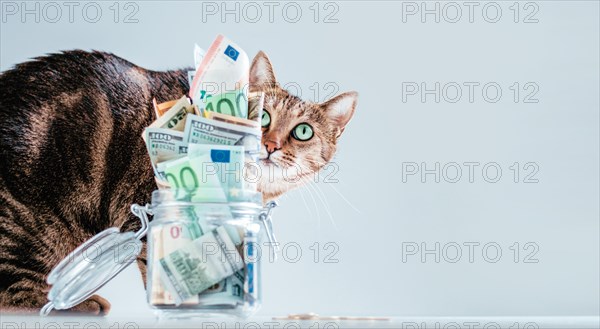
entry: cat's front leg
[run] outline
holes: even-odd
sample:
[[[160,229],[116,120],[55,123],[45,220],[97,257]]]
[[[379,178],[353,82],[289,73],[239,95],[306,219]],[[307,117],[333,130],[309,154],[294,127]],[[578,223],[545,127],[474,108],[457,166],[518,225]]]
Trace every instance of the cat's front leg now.
[[[98,295],[93,295],[83,302],[70,309],[66,310],[57,311],[58,314],[67,312],[70,313],[82,313],[86,315],[96,315],[103,316],[108,314],[111,308],[111,304],[107,300],[102,297]]]
[[[35,208],[30,208],[22,204],[6,191],[2,191],[0,183],[0,314],[11,313],[38,313],[42,307],[48,303],[47,297],[50,287],[46,281],[48,273],[68,252],[69,246],[80,243],[77,239],[68,234],[69,230],[59,225],[66,220],[61,220]],[[53,311],[53,313],[77,312],[87,315],[106,315],[110,309],[110,303],[100,296],[94,295],[79,305],[67,310]],[[40,233],[41,222],[52,222],[56,224],[48,226]],[[44,221],[39,220],[44,217]]]
[[[140,253],[136,260],[137,260],[137,264],[141,274],[143,283],[144,285],[144,289],[147,289],[147,245],[145,236],[142,240],[141,238],[142,244],[142,248]]]
[[[48,302],[47,295],[49,288],[45,282],[33,281],[29,279],[23,279],[12,284],[8,289],[0,291],[0,312],[13,313],[19,314],[26,313],[30,313],[37,314],[44,305]],[[72,308],[64,310],[53,310],[50,314],[80,313],[83,315],[97,315],[102,316],[107,315],[112,305],[105,299],[97,295],[93,295],[88,299]]]
[[[142,244],[141,250],[136,258],[137,264],[141,274],[143,283],[146,289],[146,283],[147,261],[147,237],[145,236],[139,240],[143,243]],[[126,221],[120,226],[120,232],[137,232],[140,228],[140,222],[138,218],[130,214]]]

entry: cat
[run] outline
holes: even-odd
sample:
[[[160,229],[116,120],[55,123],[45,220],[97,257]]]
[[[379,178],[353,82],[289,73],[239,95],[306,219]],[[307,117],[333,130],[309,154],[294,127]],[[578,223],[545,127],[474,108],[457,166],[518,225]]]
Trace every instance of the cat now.
[[[47,302],[48,285],[45,280],[52,268],[70,252],[92,236],[109,227],[119,227],[121,231],[137,231],[140,221],[129,212],[131,203],[145,204],[156,187],[151,164],[141,135],[143,130],[156,119],[152,106],[152,98],[162,101],[176,99],[188,93],[187,69],[159,72],[144,69],[110,53],[73,50],[35,58],[0,74],[0,312],[36,312]],[[278,85],[269,58],[262,50],[253,60],[250,70],[250,91],[264,91],[266,96],[262,122],[263,137],[259,165],[262,172],[258,187],[266,200],[270,200],[299,185],[333,158],[338,139],[355,112],[358,94],[354,92],[344,93],[322,104],[308,102],[292,95]],[[95,295],[67,311],[103,315],[109,313],[110,303],[99,295]],[[137,262],[145,285],[146,263],[146,241]]]

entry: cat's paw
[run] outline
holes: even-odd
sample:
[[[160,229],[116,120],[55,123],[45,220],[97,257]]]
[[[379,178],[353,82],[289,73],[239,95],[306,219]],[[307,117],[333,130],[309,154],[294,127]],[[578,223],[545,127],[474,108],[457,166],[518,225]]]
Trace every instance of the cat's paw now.
[[[61,313],[82,313],[86,315],[104,316],[108,314],[110,310],[111,306],[110,302],[98,295],[93,295],[83,302],[67,310],[58,311]]]

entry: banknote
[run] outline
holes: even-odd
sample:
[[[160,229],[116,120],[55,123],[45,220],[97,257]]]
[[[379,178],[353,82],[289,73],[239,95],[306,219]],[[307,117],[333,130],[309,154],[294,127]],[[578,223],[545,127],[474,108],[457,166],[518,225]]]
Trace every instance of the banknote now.
[[[167,290],[173,295],[176,305],[180,305],[185,301],[197,295],[243,268],[245,264],[225,228],[221,226],[188,243],[168,254],[159,261],[161,269],[161,279]],[[215,251],[217,252],[208,252],[208,250]]]
[[[235,90],[233,91],[223,92],[219,94],[207,94],[204,99],[200,100],[199,105],[203,112],[214,112],[226,114],[242,118],[246,118],[248,113],[248,107],[247,90]]]
[[[148,240],[150,245],[147,250],[152,250],[152,254],[149,256],[151,276],[149,284],[150,294],[150,301],[151,305],[159,305],[174,304],[174,300],[170,294],[165,289],[160,278],[160,265],[159,260],[164,257],[164,245],[162,237],[162,230],[153,230]]]
[[[212,286],[197,296],[198,303],[205,306],[227,305],[232,306],[244,302],[244,297],[246,293],[244,289],[245,270],[243,269]]]
[[[217,183],[224,192],[228,199],[245,189],[245,181],[243,178],[245,155],[243,146],[212,145],[202,144],[189,144],[188,151],[188,156],[191,167],[201,171],[202,175],[200,185],[202,187],[217,187]],[[212,198],[212,191],[204,192],[201,187],[195,196],[195,200],[199,201]],[[213,182],[209,184],[205,184],[205,182]]]
[[[216,144],[225,145],[244,146],[246,152],[253,157],[257,157],[260,152],[260,144],[262,132],[259,128],[240,125],[223,121],[207,119],[201,116],[193,115],[188,115],[185,125],[184,136],[184,141],[193,144]]]
[[[194,78],[196,71],[200,65],[201,62],[203,58],[206,53],[199,45],[195,44],[194,47],[194,70],[191,70],[187,72],[188,80],[188,86],[192,86]]]
[[[187,150],[187,143],[183,143],[184,136],[183,132],[164,128],[145,128],[145,135],[146,145],[151,162],[155,171],[156,176],[164,180],[164,175],[161,175],[157,168],[157,163],[182,157],[186,153],[182,153],[182,150]]]
[[[244,148],[240,146],[210,145],[199,144],[190,144],[188,148],[189,155],[182,158],[162,162],[157,165],[157,171],[175,191],[176,199],[184,199],[197,202],[224,202],[238,196],[245,187],[242,177],[242,171],[244,167]]]
[[[193,208],[185,207],[187,208],[174,208],[163,210],[163,216],[174,218],[186,218],[187,220],[162,225],[157,227],[152,230],[152,243],[154,270],[152,273],[152,287],[151,296],[155,304],[174,304],[175,301],[173,297],[165,288],[160,279],[160,273],[161,269],[159,261],[166,255],[175,251],[204,234],[204,230],[208,228],[208,224],[197,216]],[[198,299],[196,295],[183,302],[186,304],[198,304]]]
[[[258,121],[241,118],[225,114],[214,112],[205,111],[203,114],[204,117],[208,119],[227,123],[234,124],[257,130],[261,128],[260,124]]]
[[[257,234],[249,230],[242,230],[245,232],[240,232],[230,225],[225,225],[226,228],[231,227],[228,231],[229,235],[238,234],[243,243],[239,245],[239,253],[243,256],[245,264],[245,268],[239,271],[205,291],[198,296],[198,302],[203,305],[209,306],[222,305],[234,306],[247,300],[251,302],[258,298],[258,292],[256,288],[257,269],[256,265],[257,257],[257,247],[258,245]]]
[[[206,54],[206,52],[197,44],[195,44],[194,47],[194,64],[195,69],[198,69],[202,61],[202,60]],[[190,86],[192,85],[190,82]]]
[[[187,72],[188,82],[189,86],[190,84],[190,87],[193,82],[194,77],[196,72],[195,70],[191,70]]]
[[[177,103],[178,100],[173,100],[165,102],[158,104],[155,98],[153,98],[153,107],[155,111],[156,117],[157,118],[161,117],[166,112]]]
[[[244,235],[244,243],[245,251],[243,252],[245,264],[246,274],[244,278],[244,291],[247,295],[247,300],[251,302],[251,303],[258,300],[258,289],[257,291],[258,283],[258,271],[259,271],[257,262],[260,253],[259,248],[258,234],[255,230],[246,229]]]
[[[174,252],[193,240],[216,228],[207,221],[198,216],[195,208],[185,208],[186,214],[174,213],[170,215],[176,219],[185,216],[190,220],[185,223],[176,223],[163,225],[152,230],[152,239],[151,239],[153,254],[152,260],[154,265],[152,273],[151,292],[151,305],[175,305],[175,300],[172,294],[166,290],[161,280],[161,269],[159,260],[167,254]],[[194,305],[198,304],[207,305],[233,305],[243,301],[243,294],[244,270],[240,270],[224,280],[213,285],[199,295],[193,296],[181,303],[185,305]],[[223,226],[241,255],[242,241],[243,234],[240,229],[233,225],[224,224]],[[230,213],[219,217],[225,220],[234,217]],[[206,210],[204,205],[202,211]],[[176,212],[180,210],[170,210]]]
[[[249,68],[249,60],[247,54],[236,44],[220,34],[211,45],[197,68],[193,81],[190,87],[189,95],[195,104],[198,104],[200,111],[211,110],[229,114],[241,117],[246,118],[248,113],[247,104]]]
[[[157,171],[160,177],[167,183],[169,187],[174,189],[175,197],[178,200],[189,200],[189,196],[193,194],[200,185],[200,181],[198,178],[202,179],[202,168],[195,169],[190,166],[188,155],[180,158],[157,163]],[[214,183],[213,181],[208,183],[213,183],[214,187],[218,187],[222,190],[221,186]]]
[[[153,128],[165,128],[174,130],[179,131],[184,131],[185,124],[185,120],[187,115],[196,113],[196,108],[191,104],[189,99],[185,96],[181,97],[168,111],[163,114],[155,121],[148,127]]]

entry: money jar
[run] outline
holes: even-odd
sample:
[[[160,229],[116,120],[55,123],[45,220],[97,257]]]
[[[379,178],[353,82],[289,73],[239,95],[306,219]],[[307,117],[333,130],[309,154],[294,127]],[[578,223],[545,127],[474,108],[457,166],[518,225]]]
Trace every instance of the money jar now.
[[[261,231],[270,231],[270,210],[276,205],[272,203],[263,208],[261,193],[252,193],[240,195],[235,201],[217,202],[195,201],[191,198],[182,197],[180,190],[165,189],[153,191],[152,200],[149,212],[153,217],[149,224],[147,235],[147,300],[150,306],[158,312],[160,316],[173,317],[232,315],[245,318],[257,311],[261,303],[261,258],[265,257],[267,243],[262,244]],[[269,234],[269,240],[275,239]]]
[[[144,206],[133,204],[130,211],[141,220],[141,228],[136,232],[122,232],[116,227],[109,228],[97,234],[75,249],[53,268],[46,280],[50,287],[47,304],[40,310],[40,316],[47,316],[54,310],[67,310],[86,300],[135,261],[142,251],[142,238],[147,237],[147,262],[146,281],[147,301],[160,317],[188,318],[195,316],[227,316],[248,317],[257,311],[261,304],[261,260],[267,254],[269,259],[275,260],[278,247],[272,228],[271,213],[277,203],[272,201],[263,206],[261,194],[255,191],[231,190],[227,198],[214,198],[220,194],[204,190],[163,189],[152,192],[152,203]],[[266,236],[268,240],[262,243],[262,236]],[[153,217],[150,222],[148,215]]]

